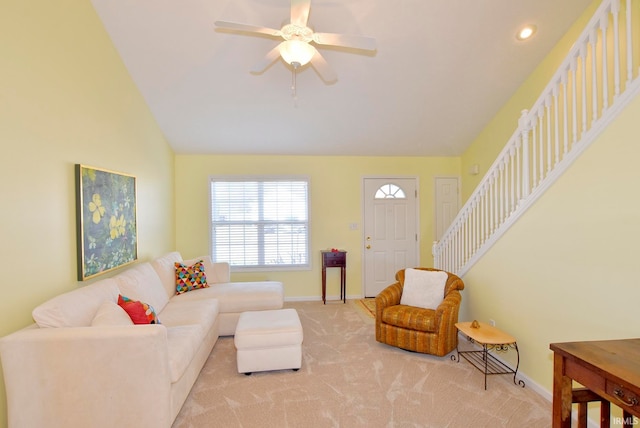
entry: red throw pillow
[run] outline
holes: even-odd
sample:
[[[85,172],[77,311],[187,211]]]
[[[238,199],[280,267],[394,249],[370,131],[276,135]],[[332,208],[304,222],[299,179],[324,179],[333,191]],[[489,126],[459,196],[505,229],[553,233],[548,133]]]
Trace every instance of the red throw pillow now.
[[[133,300],[119,294],[118,301],[118,305],[122,307],[127,313],[135,325],[136,324],[161,324],[152,306],[142,302]]]

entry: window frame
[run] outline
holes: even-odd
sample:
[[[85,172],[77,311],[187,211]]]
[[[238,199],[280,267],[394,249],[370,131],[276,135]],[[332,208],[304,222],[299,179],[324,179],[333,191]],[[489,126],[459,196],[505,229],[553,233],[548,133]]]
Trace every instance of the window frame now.
[[[210,175],[208,178],[208,197],[209,203],[208,207],[209,215],[208,219],[209,229],[209,242],[210,254],[213,261],[229,262],[232,270],[238,272],[256,272],[279,271],[293,271],[312,270],[311,251],[311,181],[309,176],[303,175]],[[277,182],[275,181],[290,182],[295,181],[302,182],[306,182],[306,208],[307,212],[306,229],[306,264],[294,265],[289,264],[285,265],[259,265],[255,266],[245,265],[237,265],[231,264],[230,260],[215,260],[216,252],[214,246],[213,195],[212,183],[217,182]]]

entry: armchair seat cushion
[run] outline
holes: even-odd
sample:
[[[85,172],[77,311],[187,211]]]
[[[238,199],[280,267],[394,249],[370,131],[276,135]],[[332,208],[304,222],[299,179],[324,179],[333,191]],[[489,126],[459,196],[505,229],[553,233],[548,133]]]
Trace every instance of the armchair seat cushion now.
[[[436,317],[436,311],[432,309],[427,309],[405,305],[395,305],[385,308],[382,312],[382,322],[391,325],[412,330],[427,332],[436,332],[438,328]]]

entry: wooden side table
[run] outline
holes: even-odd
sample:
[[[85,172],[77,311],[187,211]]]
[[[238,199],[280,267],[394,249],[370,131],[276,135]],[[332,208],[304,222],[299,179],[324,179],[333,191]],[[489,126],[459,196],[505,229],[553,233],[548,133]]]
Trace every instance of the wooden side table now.
[[[513,383],[525,387],[524,381],[520,380],[516,382],[516,377],[519,366],[519,353],[516,340],[514,337],[488,324],[480,322],[478,328],[471,327],[471,322],[455,323],[456,328],[466,336],[469,340],[482,346],[482,350],[468,350],[462,351],[456,346],[457,360],[459,363],[461,357],[465,359],[484,374],[484,389],[487,390],[487,376],[499,374],[513,374]],[[490,353],[491,351],[500,352],[505,352],[510,349],[514,349],[517,355],[517,364],[515,370],[509,367]],[[452,355],[451,359],[456,361],[456,355]]]
[[[332,251],[321,251],[322,259],[322,296],[323,304],[326,304],[326,268],[337,267],[341,269],[340,280],[340,299],[346,304],[346,251],[340,251],[336,252]]]

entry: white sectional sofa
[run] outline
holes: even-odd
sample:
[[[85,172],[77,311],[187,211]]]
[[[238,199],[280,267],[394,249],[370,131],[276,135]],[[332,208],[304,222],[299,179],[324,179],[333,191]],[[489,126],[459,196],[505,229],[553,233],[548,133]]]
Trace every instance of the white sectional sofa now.
[[[140,263],[110,278],[103,279],[58,296],[42,304],[33,311],[35,324],[0,339],[0,360],[3,369],[7,398],[9,428],[34,427],[170,427],[182,406],[219,336],[233,334],[241,312],[282,308],[285,297],[281,282],[230,282],[229,266],[225,263],[212,263],[209,257],[202,257],[209,287],[193,290],[179,295],[175,294],[175,262],[190,264],[198,260],[183,261],[177,251],[148,263]],[[155,308],[160,324],[134,325],[126,312],[117,305],[118,294],[146,303]]]

